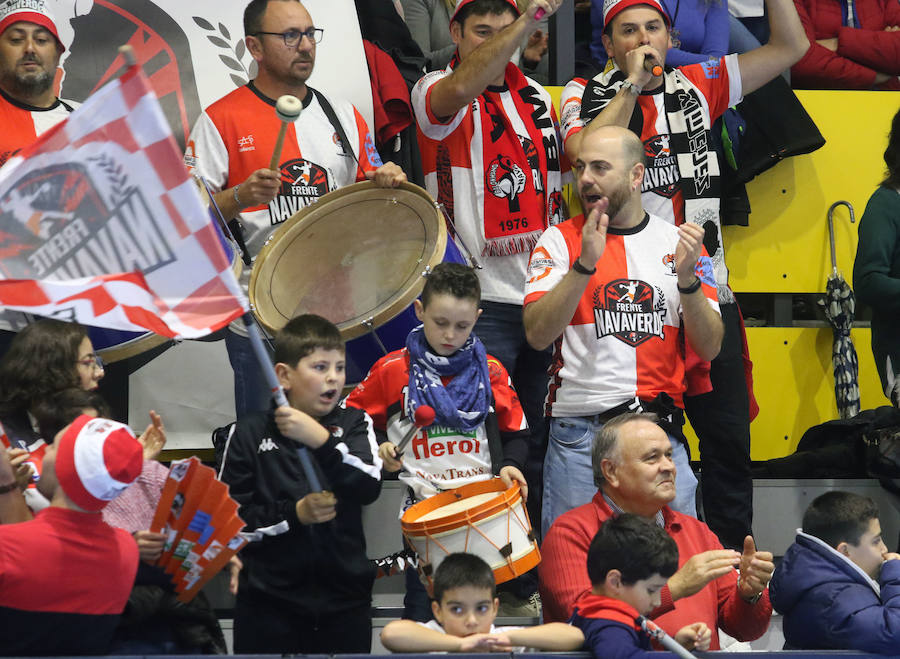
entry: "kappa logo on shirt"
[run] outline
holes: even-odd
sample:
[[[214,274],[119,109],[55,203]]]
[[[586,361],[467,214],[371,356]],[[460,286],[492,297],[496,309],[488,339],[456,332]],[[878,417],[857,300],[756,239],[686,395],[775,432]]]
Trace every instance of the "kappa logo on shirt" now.
[[[664,296],[661,290],[642,280],[626,279],[617,279],[594,291],[594,314],[597,339],[612,336],[629,345],[635,347],[655,337],[664,338],[664,322],[666,311]]]
[[[262,440],[259,445],[258,449],[258,453],[268,452],[274,450],[279,450],[279,448],[274,442],[271,438],[267,437]]]

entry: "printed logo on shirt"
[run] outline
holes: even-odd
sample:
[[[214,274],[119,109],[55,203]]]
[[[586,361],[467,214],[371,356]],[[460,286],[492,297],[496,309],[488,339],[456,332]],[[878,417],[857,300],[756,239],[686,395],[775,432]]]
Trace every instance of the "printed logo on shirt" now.
[[[506,156],[498,155],[490,164],[486,172],[485,179],[486,186],[496,198],[507,198],[510,213],[519,212],[520,208],[518,197],[525,189],[525,185],[527,178],[523,170]]]
[[[662,262],[666,269],[666,274],[673,275],[677,275],[676,268],[676,262],[674,253],[667,253],[662,258]]]
[[[238,139],[238,152],[246,152],[255,151],[256,149],[253,135],[251,133],[250,135],[242,136]]]
[[[481,450],[481,443],[476,436],[476,430],[465,432],[458,429],[435,425],[420,431],[414,437],[410,444],[414,458],[418,460],[463,454],[478,454]]]
[[[335,437],[336,439],[340,439],[344,433],[344,429],[339,426],[332,425],[330,426],[326,426],[326,428],[329,432],[331,436]]]
[[[533,283],[542,279],[550,274],[554,265],[554,261],[547,250],[543,246],[538,246],[532,253],[527,269],[528,283]]]
[[[281,191],[268,205],[270,224],[275,225],[284,222],[303,208],[313,203],[330,191],[328,173],[325,168],[311,161],[300,158],[283,163],[280,168],[281,176]]]
[[[602,289],[598,288],[594,293],[594,311],[597,339],[612,336],[629,345],[635,347],[655,337],[664,338],[664,321],[666,314],[665,300],[662,291],[643,281],[630,279],[617,279],[606,284]]]
[[[279,449],[272,439],[267,437],[263,439],[260,443],[258,447],[258,453],[261,453]]]
[[[720,76],[720,59],[710,59],[700,63],[705,76],[708,79],[718,79]]]
[[[644,142],[644,148],[647,165],[642,185],[642,193],[650,191],[667,198],[672,198],[677,191],[680,176],[676,159],[670,149],[670,138],[668,134],[652,136]]]

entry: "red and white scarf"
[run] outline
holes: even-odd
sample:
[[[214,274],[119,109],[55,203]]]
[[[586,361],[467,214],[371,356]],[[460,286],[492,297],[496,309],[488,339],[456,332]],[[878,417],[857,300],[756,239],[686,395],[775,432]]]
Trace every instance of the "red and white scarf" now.
[[[482,210],[482,231],[485,242],[482,256],[499,256],[531,251],[545,228],[561,220],[558,199],[547,198],[561,187],[561,144],[551,110],[542,97],[536,83],[527,79],[515,64],[509,63],[505,69],[504,88],[488,87],[472,104],[474,135],[470,145],[473,176],[483,171],[483,186],[475,185],[478,205]],[[450,62],[451,70],[459,63],[457,54]],[[508,115],[514,110],[516,117]]]

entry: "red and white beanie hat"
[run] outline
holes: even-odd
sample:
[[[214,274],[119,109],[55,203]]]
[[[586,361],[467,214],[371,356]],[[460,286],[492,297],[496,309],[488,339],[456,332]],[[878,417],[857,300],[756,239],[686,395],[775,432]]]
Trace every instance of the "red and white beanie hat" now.
[[[671,22],[667,13],[658,0],[605,0],[603,7],[603,20],[604,30],[608,27],[613,19],[622,11],[635,6],[644,5],[656,10],[662,15],[667,27],[671,27]]]
[[[45,28],[54,36],[62,51],[66,49],[60,38],[54,19],[47,5],[47,0],[1,0],[0,5],[0,35],[12,24],[21,21],[30,22]]]
[[[125,425],[111,420],[81,415],[69,426],[58,440],[55,467],[57,479],[64,492],[73,503],[87,511],[98,511],[130,485],[141,473],[143,462],[143,449],[130,429]]]
[[[470,4],[476,0],[458,0],[453,15],[450,20],[451,23],[455,20],[457,15],[463,7]],[[515,0],[506,0],[517,16],[521,15]]]

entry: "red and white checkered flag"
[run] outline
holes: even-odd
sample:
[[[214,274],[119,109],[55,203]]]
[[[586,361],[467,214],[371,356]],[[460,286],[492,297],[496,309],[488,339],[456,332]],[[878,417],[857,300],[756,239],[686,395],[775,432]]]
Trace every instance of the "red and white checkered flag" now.
[[[65,121],[42,135],[35,144],[15,155],[0,171],[0,306],[112,329],[138,332],[150,331],[172,338],[197,338],[215,331],[243,313],[249,307],[232,272],[220,237],[188,174],[159,104],[139,66],[132,66],[120,77],[95,93]]]

